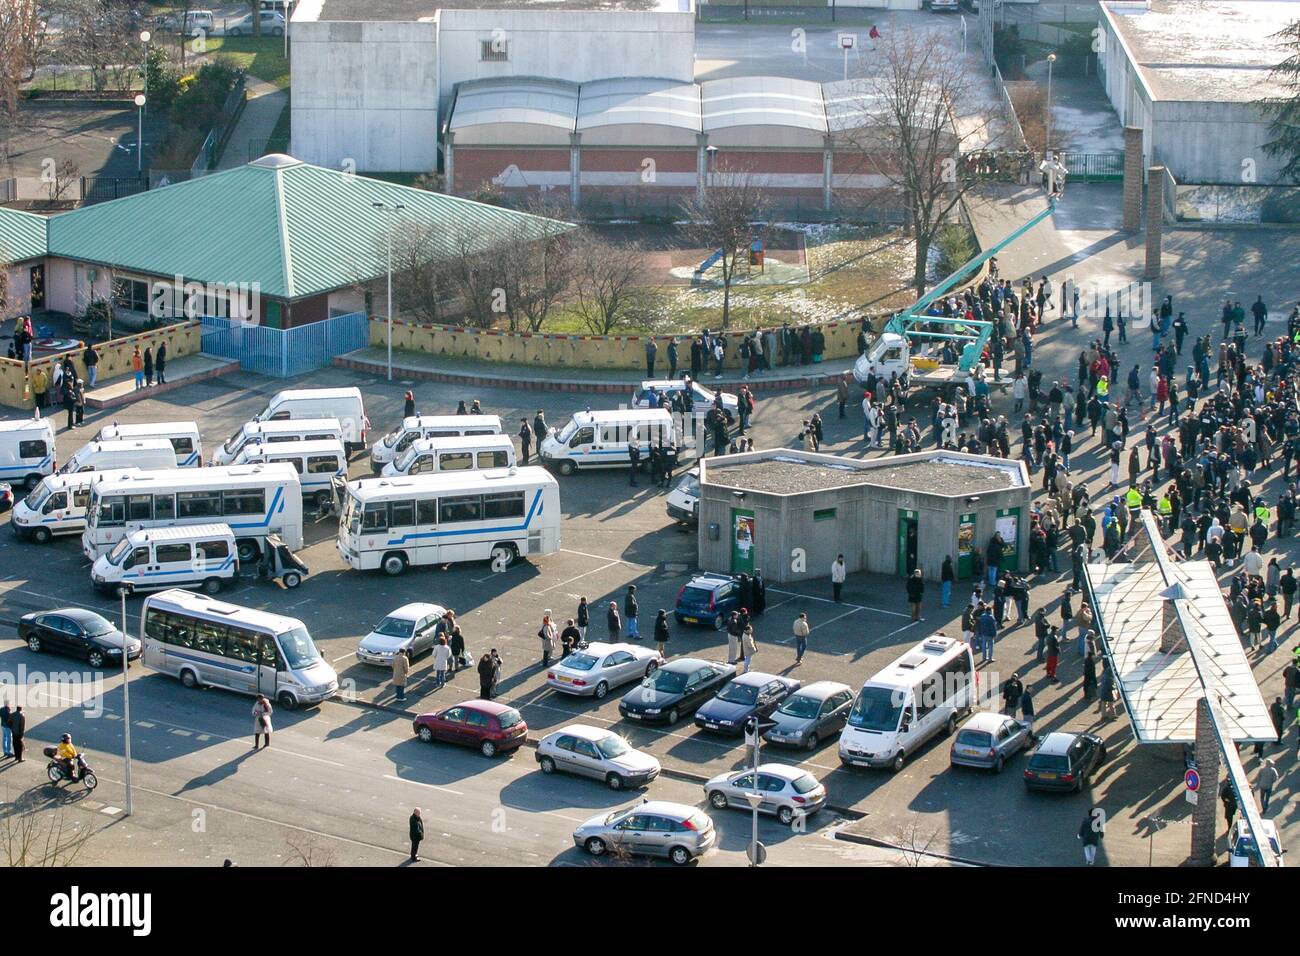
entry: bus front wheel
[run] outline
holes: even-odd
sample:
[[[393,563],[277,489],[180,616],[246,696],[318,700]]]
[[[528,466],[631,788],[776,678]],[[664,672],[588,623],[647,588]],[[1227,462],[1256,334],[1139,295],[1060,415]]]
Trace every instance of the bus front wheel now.
[[[196,675],[193,671],[187,669],[181,671],[179,678],[181,685],[188,689],[196,689],[200,685]]]
[[[277,696],[276,700],[278,705],[285,710],[294,710],[298,705],[298,700],[293,694],[287,691],[281,691]]]
[[[387,555],[382,559],[381,568],[386,575],[395,577],[401,575],[405,570],[407,566],[407,560],[405,555],[400,553],[392,553]]]
[[[517,552],[511,545],[505,544],[498,544],[492,548],[490,556],[490,562],[494,570],[498,569],[503,571],[511,566],[517,558]]]

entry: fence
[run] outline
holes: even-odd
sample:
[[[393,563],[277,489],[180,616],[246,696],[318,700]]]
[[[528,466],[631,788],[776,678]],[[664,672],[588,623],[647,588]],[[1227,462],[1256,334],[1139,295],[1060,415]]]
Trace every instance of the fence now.
[[[17,200],[17,182],[16,178],[10,177],[4,179],[0,179],[0,203],[9,203]]]
[[[202,317],[201,351],[217,357],[238,360],[242,370],[278,378],[294,377],[329,365],[335,357],[368,346],[369,326],[365,313],[352,313],[284,330],[246,324],[237,320],[213,317]]]
[[[1006,121],[1010,130],[1014,147],[1022,148],[1027,147],[1028,143],[1018,118],[1008,90],[1000,70],[996,63],[992,63],[991,68],[995,87],[998,91]]]
[[[245,75],[241,73],[223,104],[221,114],[224,119],[211,129],[191,167],[191,173],[195,174],[212,169],[217,163],[228,138],[235,127],[246,103],[245,90]]]
[[[1057,156],[1066,169],[1071,180],[1093,182],[1122,181],[1124,172],[1124,152],[1090,153],[1063,151]]]
[[[149,187],[149,180],[146,175],[135,177],[81,177],[81,199],[87,205],[116,199],[146,191]]]

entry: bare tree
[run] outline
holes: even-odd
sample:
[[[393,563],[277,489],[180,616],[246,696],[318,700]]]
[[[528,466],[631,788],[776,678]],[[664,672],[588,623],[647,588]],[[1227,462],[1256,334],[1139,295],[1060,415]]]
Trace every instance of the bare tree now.
[[[255,38],[261,36],[260,0],[248,0],[252,16],[252,34]]]
[[[55,165],[52,178],[47,184],[50,200],[57,201],[63,198],[65,193],[80,179],[80,167],[75,161],[66,158]]]
[[[504,279],[498,258],[484,249],[480,236],[468,228],[460,227],[451,235],[451,252],[447,261],[449,281],[471,325],[480,328],[491,328],[504,310]]]
[[[439,228],[425,222],[398,219],[395,224],[392,237],[394,309],[397,314],[408,313],[427,323],[437,323],[443,320],[443,304],[451,278],[451,271],[442,251]],[[383,262],[388,254],[386,235],[377,239],[376,257]]]
[[[492,254],[498,258],[502,283],[504,312],[511,332],[526,328],[535,333],[541,330],[552,308],[569,290],[573,275],[573,260],[570,237],[567,232],[546,227],[544,219],[529,218],[517,219],[496,242]],[[550,217],[556,210],[554,204],[540,199],[525,204],[523,211],[539,217]]]
[[[0,314],[6,312],[9,306],[9,292],[10,273],[14,264],[9,250],[6,245],[0,242]]]
[[[57,15],[63,27],[53,52],[60,62],[70,65],[87,66],[91,69],[93,87],[98,92],[106,89],[129,90],[139,72],[144,53],[140,50],[134,10],[126,0],[50,0],[48,7],[50,15]]]
[[[38,0],[4,0],[0,5],[0,107],[9,115],[17,111],[20,87],[34,76],[40,44],[45,34],[45,23],[40,19]]]
[[[971,97],[971,82],[963,64],[932,31],[894,31],[879,46],[877,71],[857,81],[856,92],[849,98],[855,118],[836,134],[842,152],[852,156],[850,173],[873,173],[886,179],[901,197],[915,241],[913,284],[918,295],[924,292],[929,249],[975,179],[964,174],[959,154],[963,142],[980,134],[978,123],[959,133],[952,120],[952,106]]]
[[[73,866],[92,833],[89,829],[68,823],[63,808],[56,809],[35,799],[26,793],[13,802],[6,799],[4,808],[0,815],[0,846],[4,854],[4,864],[8,867],[62,867]]]
[[[638,243],[609,243],[589,231],[575,238],[572,249],[574,266],[573,308],[593,335],[606,335],[618,327],[632,325],[649,312],[653,293],[642,284],[645,269],[644,250]]]
[[[685,205],[686,216],[691,222],[690,231],[702,246],[717,253],[723,288],[722,329],[729,328],[731,288],[737,277],[742,262],[747,262],[752,242],[763,237],[767,229],[766,219],[772,209],[766,193],[756,177],[743,167],[722,162],[708,176],[705,189]]]
[[[930,832],[928,836],[922,833],[918,824],[914,822],[908,824],[901,830],[896,838],[896,845],[899,851],[901,864],[905,866],[915,868],[922,866],[924,862],[930,854],[930,848],[938,837],[938,830]]]
[[[324,845],[310,835],[293,831],[288,834],[285,839],[287,851],[286,859],[283,865],[310,868],[332,867],[336,865],[337,852],[334,847]]]

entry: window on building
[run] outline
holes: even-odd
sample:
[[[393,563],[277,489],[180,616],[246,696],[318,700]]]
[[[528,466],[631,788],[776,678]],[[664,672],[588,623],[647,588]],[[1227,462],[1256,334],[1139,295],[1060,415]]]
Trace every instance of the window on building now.
[[[836,508],[825,509],[815,510],[813,514],[814,521],[823,521],[834,520],[836,516]]]
[[[125,278],[119,278],[114,281],[113,290],[113,305],[118,309],[145,313],[149,312],[149,283],[144,281]]]
[[[503,38],[497,37],[480,41],[480,62],[507,62],[509,58],[509,41]]]

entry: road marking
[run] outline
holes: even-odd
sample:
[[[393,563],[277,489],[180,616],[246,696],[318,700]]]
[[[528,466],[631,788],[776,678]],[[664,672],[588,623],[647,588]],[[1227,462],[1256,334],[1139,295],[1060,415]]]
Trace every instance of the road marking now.
[[[865,610],[897,617],[909,617],[908,614],[870,606],[853,604],[846,602],[836,602],[831,599],[803,594],[798,592],[792,592],[769,586],[767,590],[777,593],[791,595],[793,599],[801,599],[815,601],[822,603],[836,603],[856,609]]]
[[[346,654],[336,658],[331,661],[331,664],[344,660],[351,657],[355,657],[355,652],[350,652]]]
[[[810,628],[810,632],[828,624],[832,623],[857,612],[860,608],[855,607],[827,621],[823,621]],[[781,643],[786,643],[793,640],[792,637]]]
[[[890,632],[885,636],[886,638],[891,637],[906,630],[915,625],[923,622],[920,620],[914,620]]]
[[[98,812],[108,815],[116,815],[123,812],[121,808],[120,808],[111,805],[102,807]]]
[[[166,726],[170,728],[169,732],[183,736],[197,735],[199,739],[209,739],[213,737],[223,741],[232,742],[239,742],[245,738],[225,735],[214,731],[204,731],[169,722],[161,722]],[[276,752],[338,767],[348,769],[347,765],[339,762],[282,748],[276,747]],[[156,723],[140,720],[132,722],[138,727],[151,729],[156,727]]]
[[[608,563],[602,566],[581,574],[539,591],[529,592],[535,596],[541,596],[556,589],[567,585],[584,577],[601,572],[615,566],[624,563],[616,560]]]
[[[413,780],[389,774],[383,774],[384,779],[416,785],[432,789],[452,795],[460,796],[464,796],[463,792],[441,786]]]

